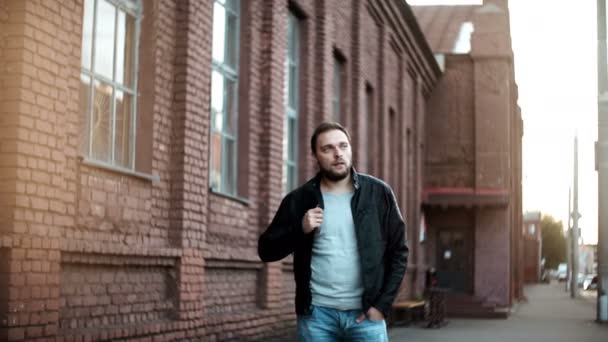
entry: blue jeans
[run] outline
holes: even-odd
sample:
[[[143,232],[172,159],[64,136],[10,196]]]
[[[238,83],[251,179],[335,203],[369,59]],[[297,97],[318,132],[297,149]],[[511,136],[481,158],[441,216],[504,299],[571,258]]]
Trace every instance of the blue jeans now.
[[[359,323],[356,322],[357,317],[363,312],[360,310],[339,310],[331,308],[312,305],[312,312],[310,316],[299,315],[297,319],[297,328],[298,340],[301,342],[319,342],[342,341],[381,342],[388,342],[388,337],[385,320],[374,321],[366,319]]]

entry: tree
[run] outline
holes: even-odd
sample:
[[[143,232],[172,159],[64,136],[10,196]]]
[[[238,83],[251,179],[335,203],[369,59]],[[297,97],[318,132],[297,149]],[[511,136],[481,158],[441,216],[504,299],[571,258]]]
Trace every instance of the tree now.
[[[545,258],[545,269],[556,269],[560,263],[566,262],[567,252],[567,241],[563,229],[563,225],[561,221],[556,221],[551,215],[543,215],[540,223],[542,238],[542,257]]]

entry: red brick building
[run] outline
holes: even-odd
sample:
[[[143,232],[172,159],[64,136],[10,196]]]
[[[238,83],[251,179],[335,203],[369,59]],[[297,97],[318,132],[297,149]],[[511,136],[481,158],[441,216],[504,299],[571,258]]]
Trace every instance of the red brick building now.
[[[523,127],[520,110],[517,104],[517,86],[514,80],[513,55],[511,45],[507,1],[493,0],[477,6],[426,6],[414,7],[417,19],[443,70],[443,74],[428,103],[426,121],[424,188],[422,194],[427,236],[425,250],[428,263],[436,268],[440,286],[450,288],[448,312],[470,316],[506,316],[512,303],[522,295],[523,255],[521,220],[521,142]]]
[[[523,216],[524,256],[524,283],[536,283],[540,282],[542,273],[542,232],[540,223],[541,221],[541,212],[526,212]]]
[[[0,341],[154,340],[195,341],[201,340],[278,339],[292,333],[294,324],[292,261],[262,264],[256,254],[257,237],[272,217],[284,193],[314,174],[315,166],[305,143],[315,126],[323,120],[340,120],[352,131],[356,168],[383,178],[393,186],[409,227],[418,227],[423,173],[427,101],[442,74],[408,4],[400,0],[385,1],[275,0],[263,1],[135,0],[0,0]],[[401,297],[420,293],[427,262],[418,229],[407,230],[412,254]],[[511,211],[499,207],[500,224],[491,216],[479,216],[505,238]],[[502,202],[517,196],[506,188],[507,177],[492,181],[484,179],[478,186],[496,188]],[[505,55],[497,61],[482,58],[481,64],[501,70],[500,77],[509,77],[510,59]],[[509,113],[511,100],[500,97],[506,105],[494,114],[501,120]],[[490,168],[497,160],[480,153],[475,158]],[[502,269],[496,283],[504,287],[507,271]],[[502,169],[492,169],[491,176],[512,175]],[[474,67],[465,56],[464,68]],[[497,265],[491,259],[483,268]],[[506,249],[496,258],[510,255]]]

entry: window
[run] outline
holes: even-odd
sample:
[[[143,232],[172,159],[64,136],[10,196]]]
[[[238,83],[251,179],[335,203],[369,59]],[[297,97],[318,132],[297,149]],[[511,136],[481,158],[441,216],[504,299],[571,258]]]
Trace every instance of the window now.
[[[390,154],[395,155],[401,155],[398,133],[399,126],[397,120],[396,113],[393,107],[389,107],[389,111],[388,115],[389,123],[389,141],[390,145],[389,148]],[[399,179],[399,163],[390,163],[390,169],[386,170],[393,187],[398,189],[400,188]]]
[[[361,138],[364,145],[367,149],[366,172],[370,174],[372,173],[373,166],[374,146],[374,139],[370,138],[374,136],[374,108],[373,89],[370,84],[366,84],[365,91],[364,103],[363,108],[364,112],[364,116],[367,127],[367,133]]]
[[[285,65],[286,71],[285,93],[286,105],[286,115],[284,125],[283,154],[284,159],[282,185],[285,192],[293,190],[297,185],[297,159],[298,117],[298,83],[299,61],[299,27],[298,18],[290,11],[288,19],[288,46],[287,57]]]
[[[534,235],[536,230],[535,223],[534,225],[533,223],[529,225],[529,233],[530,235]]]
[[[136,130],[138,43],[142,8],[141,2],[137,0],[84,0],[84,7],[82,43],[80,101],[80,111],[83,115],[85,124],[81,138],[81,152],[88,158],[105,165],[130,170],[135,169],[135,140]]]
[[[213,8],[212,64],[211,87],[211,127],[210,150],[210,187],[215,191],[231,195],[237,195],[237,143],[238,97],[239,33],[239,0],[215,0]]]
[[[332,100],[333,110],[333,121],[343,124],[342,119],[342,113],[343,109],[342,103],[344,80],[344,75],[345,63],[343,58],[342,58],[336,53],[334,56],[334,66],[333,89],[333,96]]]

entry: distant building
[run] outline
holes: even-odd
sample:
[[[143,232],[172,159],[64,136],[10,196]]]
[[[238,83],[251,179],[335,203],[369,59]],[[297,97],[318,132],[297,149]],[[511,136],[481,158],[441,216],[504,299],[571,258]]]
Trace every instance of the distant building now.
[[[524,128],[517,102],[518,91],[515,83],[507,1],[496,0],[476,6],[413,6],[414,12],[443,72],[442,76],[427,105],[425,152],[425,175],[422,195],[427,237],[425,244],[427,263],[437,268],[440,286],[450,288],[454,305],[448,304],[448,310],[455,314],[469,315],[474,312],[490,315],[506,314],[512,303],[522,296],[523,272],[521,265],[523,260],[521,202],[521,142]]]

